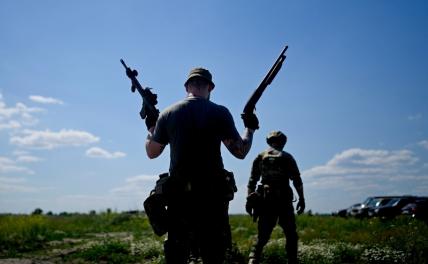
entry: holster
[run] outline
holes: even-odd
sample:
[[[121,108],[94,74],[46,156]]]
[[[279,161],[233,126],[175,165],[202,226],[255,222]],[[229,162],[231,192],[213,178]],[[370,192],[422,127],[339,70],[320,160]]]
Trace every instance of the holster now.
[[[151,191],[149,197],[145,199],[144,204],[144,208],[150,224],[153,230],[156,235],[161,236],[165,234],[168,230],[168,225],[167,198],[165,194],[165,185],[169,177],[169,173],[164,173],[160,175],[159,174],[159,178],[156,182],[155,188]]]
[[[225,185],[224,194],[226,201],[230,201],[233,200],[234,196],[234,193],[237,192],[237,188],[233,172],[228,171],[224,169],[223,171],[225,179]]]
[[[257,222],[259,215],[260,217],[262,206],[262,199],[263,199],[260,194],[256,191],[247,196],[246,207],[247,211],[248,211],[252,212],[251,217],[252,215],[253,222]]]

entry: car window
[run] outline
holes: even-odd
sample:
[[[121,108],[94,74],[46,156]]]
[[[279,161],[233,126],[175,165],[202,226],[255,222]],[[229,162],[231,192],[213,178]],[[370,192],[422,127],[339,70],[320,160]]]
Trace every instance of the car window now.
[[[400,199],[398,198],[394,198],[392,199],[385,205],[390,206],[394,206],[398,203]]]
[[[374,199],[370,197],[366,199],[362,204],[363,205],[368,205],[371,201],[372,200]]]
[[[373,199],[366,205],[370,207],[376,206],[377,202],[381,200],[377,198],[378,199]]]
[[[377,206],[382,206],[387,204],[387,203],[392,199],[389,198],[381,200]]]

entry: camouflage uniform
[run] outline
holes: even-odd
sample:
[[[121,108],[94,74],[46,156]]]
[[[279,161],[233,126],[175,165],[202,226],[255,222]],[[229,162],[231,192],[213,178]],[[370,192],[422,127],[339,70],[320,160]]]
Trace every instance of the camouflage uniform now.
[[[286,136],[278,131],[274,131],[268,136],[267,141],[271,147],[259,154],[254,160],[248,185],[248,193],[250,194],[256,191],[256,186],[261,176],[261,184],[257,189],[257,193],[260,198],[260,203],[257,209],[259,218],[258,223],[258,237],[250,255],[250,263],[258,263],[263,249],[269,239],[273,229],[277,222],[282,228],[286,238],[286,250],[289,261],[288,263],[297,263],[297,247],[298,237],[296,229],[294,210],[292,202],[293,198],[293,192],[289,184],[289,180],[292,180],[300,198],[298,206],[303,212],[304,208],[303,186],[298,167],[292,155],[282,150],[286,140]]]

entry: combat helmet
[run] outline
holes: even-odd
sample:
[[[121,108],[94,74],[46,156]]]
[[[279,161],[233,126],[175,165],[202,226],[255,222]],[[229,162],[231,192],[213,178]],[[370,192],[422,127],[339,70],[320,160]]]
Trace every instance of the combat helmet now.
[[[271,131],[266,138],[266,141],[268,145],[276,149],[282,149],[285,145],[287,141],[287,136],[280,131]]]

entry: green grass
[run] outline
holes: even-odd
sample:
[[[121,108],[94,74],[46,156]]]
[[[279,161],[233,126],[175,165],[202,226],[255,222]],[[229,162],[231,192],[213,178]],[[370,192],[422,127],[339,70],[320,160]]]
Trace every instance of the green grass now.
[[[49,260],[54,262],[93,263],[164,263],[163,252],[163,238],[154,235],[145,216],[114,213],[103,213],[98,215],[74,214],[60,216],[34,215],[0,215],[0,258],[19,258]],[[302,215],[297,217],[299,240],[299,256],[301,263],[307,264],[314,263],[424,263],[428,263],[428,227],[426,223],[405,217],[401,217],[390,221],[382,221],[378,219],[360,219],[319,216]],[[230,257],[236,263],[246,263],[252,245],[257,235],[257,226],[248,215],[232,215],[230,219],[234,248]],[[264,251],[262,263],[284,263],[286,256],[284,248],[285,240],[281,228],[276,227]]]
[[[47,242],[67,238],[82,238],[94,233],[123,232],[131,232],[136,238],[152,234],[147,220],[140,217],[123,214],[111,213],[113,214],[88,215],[82,214],[75,214],[64,216],[26,215],[6,215],[0,216],[0,252],[5,252],[11,255],[43,248]]]
[[[302,263],[428,263],[428,227],[426,223],[405,217],[401,217],[388,221],[382,221],[376,218],[370,219],[339,218],[339,217],[302,215],[297,217],[297,223],[299,238],[299,256]],[[256,236],[256,224],[251,222],[250,216],[232,216],[230,221],[234,240],[238,243],[239,251],[247,255]],[[278,225],[273,232],[270,241],[264,250],[264,263],[278,263],[286,259],[286,254],[284,248],[285,240],[281,229]]]

